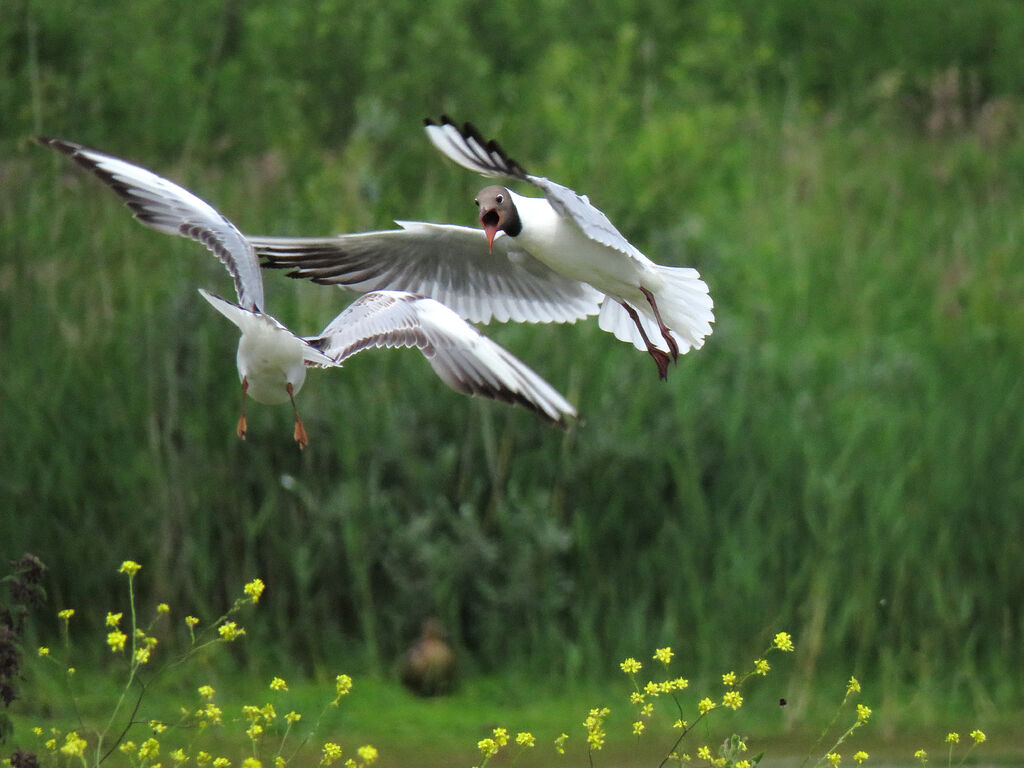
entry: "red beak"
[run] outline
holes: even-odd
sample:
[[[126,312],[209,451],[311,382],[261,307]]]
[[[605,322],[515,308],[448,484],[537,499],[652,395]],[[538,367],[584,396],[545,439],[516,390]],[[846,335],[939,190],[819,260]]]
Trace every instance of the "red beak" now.
[[[499,214],[493,209],[481,213],[480,220],[482,227],[486,233],[489,247],[489,251],[493,252],[493,241],[500,227],[501,222]]]

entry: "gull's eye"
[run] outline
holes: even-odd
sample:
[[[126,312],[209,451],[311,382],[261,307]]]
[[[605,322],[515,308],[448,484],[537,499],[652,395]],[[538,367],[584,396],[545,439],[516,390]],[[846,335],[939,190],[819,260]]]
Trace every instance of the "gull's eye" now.
[[[473,202],[475,203],[473,204],[479,206],[479,203],[478,198],[475,198]]]
[[[503,202],[505,197],[501,194],[497,194],[495,199],[498,204],[504,203]]]

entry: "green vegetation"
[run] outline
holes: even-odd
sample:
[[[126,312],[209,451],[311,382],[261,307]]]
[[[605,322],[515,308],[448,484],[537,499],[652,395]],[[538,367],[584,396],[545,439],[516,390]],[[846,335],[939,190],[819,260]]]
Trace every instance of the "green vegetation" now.
[[[470,673],[564,680],[615,675],[614,660],[665,644],[708,675],[755,654],[773,629],[787,626],[801,644],[787,696],[792,719],[812,716],[813,690],[855,674],[884,701],[908,701],[906,718],[930,725],[951,709],[991,716],[1024,705],[1024,269],[1024,81],[1018,64],[1024,9],[1013,3],[821,2],[812,18],[801,2],[606,3],[590,15],[571,4],[541,2],[524,28],[520,9],[460,0],[431,3],[197,3],[188,15],[155,0],[113,5],[15,0],[0,9],[0,437],[0,556],[34,552],[50,565],[50,598],[96,628],[121,584],[108,564],[124,555],[147,564],[144,601],[188,605],[217,616],[239,583],[262,577],[266,618],[238,653],[243,664],[315,675],[343,660],[352,673],[386,674],[427,613],[443,619]],[[421,133],[419,119],[442,112],[475,122],[527,168],[586,192],[635,243],[660,263],[696,265],[710,285],[718,319],[713,336],[659,382],[649,358],[586,323],[563,327],[495,326],[486,329],[575,402],[583,419],[563,434],[522,411],[451,394],[415,352],[362,354],[338,372],[312,374],[298,401],[312,444],[300,455],[291,440],[289,409],[251,406],[248,442],[236,440],[235,331],[196,296],[196,287],[229,292],[224,270],[197,246],[142,229],[99,183],[26,140],[37,131],[94,145],[176,179],[218,207],[247,233],[312,235],[388,226],[393,217],[471,223],[478,178],[443,163]],[[348,299],[341,293],[267,274],[268,307],[299,332],[319,329]],[[56,620],[30,625],[42,645],[59,633]]]

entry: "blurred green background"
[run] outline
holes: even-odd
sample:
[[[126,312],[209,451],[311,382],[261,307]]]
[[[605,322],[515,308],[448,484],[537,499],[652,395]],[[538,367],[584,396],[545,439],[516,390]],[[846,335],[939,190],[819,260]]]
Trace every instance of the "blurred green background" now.
[[[143,598],[216,617],[253,575],[268,585],[245,664],[287,663],[310,672],[344,659],[348,671],[386,675],[427,614],[443,619],[469,673],[563,680],[614,676],[620,658],[671,644],[693,676],[732,668],[785,628],[799,644],[788,692],[798,710],[819,681],[859,675],[877,696],[993,714],[1024,704],[1024,72],[1024,6],[1011,2],[876,0],[807,3],[796,0],[496,4],[477,0],[262,0],[189,3],[1,0],[0,34],[0,556],[33,552],[48,564],[54,608],[71,606],[96,631],[124,590],[115,568],[126,557],[144,563]],[[715,333],[659,382],[650,358],[598,330],[594,319],[571,326],[492,326],[485,329],[578,404],[581,422],[564,433],[520,410],[451,393],[415,351],[364,353],[337,372],[313,372],[298,400],[312,443],[301,455],[291,440],[291,409],[251,405],[248,442],[234,437],[240,393],[234,363],[237,334],[195,294],[199,286],[230,296],[228,276],[198,245],[144,230],[98,181],[28,140],[34,132],[71,139],[129,159],[188,186],[251,234],[312,235],[390,227],[394,218],[473,224],[479,178],[444,161],[427,142],[420,121],[443,113],[474,122],[526,168],[584,192],[653,260],[699,268],[716,302]],[[351,297],[267,273],[268,308],[299,332],[318,331]],[[41,640],[57,633],[56,618],[36,624]]]

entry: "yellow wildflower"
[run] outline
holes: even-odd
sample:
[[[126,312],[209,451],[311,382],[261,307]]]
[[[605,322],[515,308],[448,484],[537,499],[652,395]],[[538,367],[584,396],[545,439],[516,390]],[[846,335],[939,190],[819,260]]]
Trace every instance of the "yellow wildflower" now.
[[[630,702],[633,704],[642,704],[645,699],[645,694],[638,691],[633,691],[630,695]]]
[[[981,730],[975,729],[970,732],[970,736],[974,742],[974,743],[979,744],[986,740],[986,735]]]
[[[654,708],[653,703],[649,702],[643,706],[640,711],[641,715],[645,717],[650,717],[653,712]]]
[[[859,723],[866,722],[869,718],[872,712],[870,708],[862,704],[857,704],[857,719]]]
[[[535,745],[535,739],[532,733],[528,732],[518,732],[516,735],[515,740],[518,745],[533,748]]]
[[[123,615],[122,613],[113,613],[109,612],[106,614],[106,618],[105,622],[106,626],[114,628],[118,627]]]
[[[197,765],[204,766],[210,763],[211,759],[211,755],[207,752],[201,750],[197,754],[196,759]]]
[[[673,724],[672,728],[679,729],[686,729],[688,726],[688,722],[681,719],[677,719]]]
[[[833,767],[838,766],[841,761],[841,755],[837,753],[831,752],[826,755],[826,759]]]
[[[593,750],[599,750],[603,748],[606,735],[603,725],[604,718],[610,713],[610,709],[606,707],[591,709],[583,724],[587,731],[587,736],[588,746]]]
[[[43,733],[43,729],[38,726],[36,726],[32,728],[32,733],[38,737],[41,737]]]
[[[56,751],[56,739],[52,738],[47,740],[44,745],[46,749],[52,751]]]
[[[201,686],[197,689],[200,696],[205,699],[212,700],[215,694],[215,689],[211,686],[207,684]]]
[[[151,654],[151,649],[146,647],[136,649],[134,657],[134,660],[137,664],[142,665],[149,662]]]
[[[257,578],[251,581],[244,586],[244,594],[252,599],[252,603],[257,603],[265,588],[265,586],[261,579]]]
[[[159,754],[159,743],[156,739],[151,737],[144,742],[142,744],[139,748],[138,753],[140,760],[147,761]]]
[[[703,715],[715,708],[716,704],[709,698],[706,697],[698,703],[698,710],[701,715]]]
[[[247,757],[242,764],[242,768],[263,768],[260,760],[254,757]]]
[[[680,677],[666,682],[666,686],[668,686],[668,690],[683,690],[689,687],[689,682],[686,678]]]
[[[731,687],[736,684],[736,677],[735,672],[731,671],[722,675],[722,681],[724,685]]]
[[[763,659],[758,659],[754,661],[755,671],[757,675],[766,676],[771,667],[767,660]]]
[[[87,745],[86,740],[81,738],[76,731],[70,731],[65,738],[65,742],[60,748],[61,753],[68,756],[78,757],[82,756]]]
[[[218,628],[218,632],[223,639],[229,642],[232,641],[245,634],[244,628],[240,628],[235,621],[230,621],[225,623]]]
[[[620,663],[620,669],[628,675],[633,675],[640,671],[642,664],[632,657],[628,657],[624,661]]]
[[[149,721],[148,725],[155,733],[160,734],[167,730],[167,725],[160,721],[155,719]]]
[[[949,732],[945,739],[946,743],[959,743],[959,734],[956,732]]]
[[[322,752],[322,757],[320,763],[321,766],[325,766],[329,765],[341,757],[342,751],[341,747],[337,744],[332,742],[327,742],[323,745]]]
[[[378,757],[378,752],[376,748],[371,745],[360,746],[356,751],[365,765],[369,765],[376,761]]]
[[[670,663],[674,654],[671,647],[664,647],[656,650],[653,658],[658,661],[666,665]]]
[[[137,746],[135,742],[130,740],[126,741],[119,745],[119,749],[123,754],[127,754],[129,755],[133,753],[137,750]]]
[[[156,609],[158,614],[164,615],[170,612],[170,606],[166,603],[159,603]]]
[[[213,768],[227,768],[231,765],[231,761],[224,757],[218,757],[213,760]]]
[[[749,760],[742,760],[734,763],[734,768],[750,768],[751,764]]]
[[[863,762],[868,759],[869,755],[865,751],[861,750],[853,754],[853,759],[859,764]]]
[[[68,608],[69,609],[64,609],[58,612],[58,618],[66,622],[74,615],[75,611],[74,609]]]
[[[657,696],[661,691],[661,685],[652,681],[648,681],[644,687],[644,693],[647,695]]]
[[[565,743],[568,738],[568,734],[562,732],[554,741],[555,749],[558,754],[565,754]]]
[[[271,690],[278,691],[287,691],[288,687],[286,682],[284,679],[275,676],[272,680],[269,686]]]
[[[846,695],[848,696],[854,693],[861,693],[861,686],[859,682],[856,677],[851,676],[846,689]]]
[[[743,699],[739,691],[731,690],[726,692],[723,698],[722,704],[734,710],[738,710],[742,705]]]
[[[919,749],[915,751],[914,756],[917,759],[923,764],[927,762],[927,752],[923,749]]]
[[[115,630],[107,634],[107,643],[112,652],[120,652],[124,650],[125,644],[127,639],[127,635],[119,630]]]
[[[253,741],[256,741],[259,736],[263,733],[263,727],[257,723],[253,723],[246,731],[247,736]]]
[[[642,720],[638,720],[633,723],[632,728],[633,734],[638,736],[642,734],[645,728],[645,724]]]
[[[346,695],[352,690],[353,684],[353,679],[347,674],[336,675],[336,696],[339,697]]]
[[[493,736],[498,745],[502,747],[506,746],[509,739],[509,735],[507,729],[501,727],[493,729]]]
[[[49,656],[51,650],[47,647],[43,646],[38,648],[38,657],[44,657]]]
[[[141,568],[141,565],[131,560],[127,560],[122,562],[118,572],[126,574],[130,577],[135,575]]]
[[[207,704],[205,708],[202,712],[209,722],[215,724],[220,724],[222,721],[222,709],[211,702]]]
[[[170,759],[178,763],[184,762],[189,759],[182,748],[178,748],[169,755]]]
[[[290,725],[301,720],[302,715],[294,711],[291,711],[285,715],[286,722]]]
[[[494,738],[485,738],[478,741],[477,746],[484,758],[489,758],[497,754],[499,750],[499,746]]]
[[[790,635],[784,632],[779,632],[774,636],[773,643],[774,647],[784,652],[793,652],[795,648]]]
[[[287,764],[287,760],[281,755],[277,755],[274,760],[275,768],[284,768]]]
[[[710,749],[707,745],[699,747],[697,751],[697,755],[699,759],[707,760],[711,760],[711,754]]]
[[[199,619],[193,616],[189,615],[190,616],[186,616],[184,620],[186,624],[190,629],[195,627],[199,623]]]

